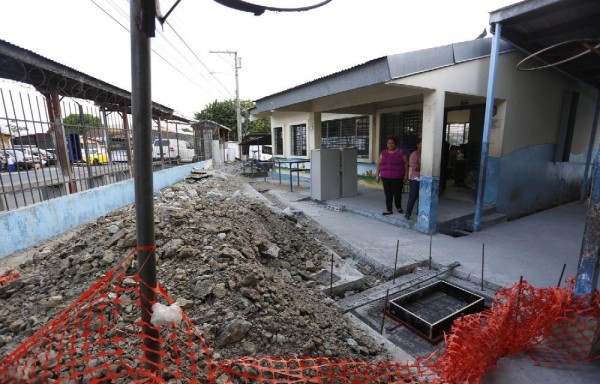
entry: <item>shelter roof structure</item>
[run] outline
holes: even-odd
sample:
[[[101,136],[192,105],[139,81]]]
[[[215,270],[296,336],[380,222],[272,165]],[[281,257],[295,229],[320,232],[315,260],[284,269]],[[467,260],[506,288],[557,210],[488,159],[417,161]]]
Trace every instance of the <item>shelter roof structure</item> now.
[[[131,114],[131,93],[122,89],[33,52],[0,39],[0,77],[24,83],[30,84],[43,94],[56,90],[63,96],[78,98],[92,101],[110,111],[121,111],[125,109]],[[172,108],[153,102],[152,107],[152,118],[159,119],[177,121],[189,123],[189,119],[177,115]]]
[[[282,91],[256,100],[256,106],[252,111],[253,116],[275,109],[312,100],[318,98],[381,83],[429,71],[488,56],[490,55],[491,39],[488,38],[456,43],[448,45],[381,57]],[[501,54],[515,49],[510,44],[502,42],[500,49]]]
[[[531,0],[522,2],[496,10],[490,13],[490,22],[493,32],[497,23],[502,25],[502,38],[527,53],[532,54],[544,50],[537,56],[543,63],[533,61],[524,64],[519,68],[523,69],[548,65],[563,62],[555,68],[596,88],[600,89],[600,0]]]

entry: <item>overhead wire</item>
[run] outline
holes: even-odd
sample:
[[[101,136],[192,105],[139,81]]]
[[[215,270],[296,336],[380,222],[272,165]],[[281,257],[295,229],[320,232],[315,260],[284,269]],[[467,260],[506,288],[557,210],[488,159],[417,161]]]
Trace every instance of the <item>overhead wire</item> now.
[[[211,75],[223,88],[225,90],[233,97],[233,95],[229,89],[223,85],[223,83],[215,76],[213,71],[211,71],[208,67],[198,56],[187,43],[183,38],[175,29],[172,24],[168,21],[166,21],[166,23],[173,31],[176,35],[198,61]]]
[[[212,93],[203,87],[191,78],[180,69],[162,55],[156,50],[152,47],[152,52],[158,57],[162,60],[168,65],[198,88],[204,92],[208,94]],[[120,26],[129,33],[131,31],[125,25],[118,20],[109,12],[100,5],[94,0],[90,0],[91,2]],[[194,68],[195,67],[161,32],[157,30],[165,39],[166,42]],[[107,0],[112,7],[124,17],[128,18],[129,16],[126,12],[111,0]],[[212,83],[202,73],[198,72],[208,83],[212,85]],[[221,90],[213,86],[221,95],[227,97]],[[222,87],[223,85],[219,82]]]
[[[195,70],[198,68],[188,59],[188,57],[181,52],[168,38],[164,33],[157,29],[156,32],[163,38],[165,42],[171,46],[173,50],[183,58],[190,66],[192,68]],[[209,78],[205,76],[201,71],[196,72],[216,91],[220,93],[223,97],[228,97],[221,89],[217,87],[211,82]],[[115,4],[113,0],[107,0],[120,14],[126,18],[129,17],[128,13],[119,6]],[[205,92],[210,94],[211,92],[204,88],[202,88]]]

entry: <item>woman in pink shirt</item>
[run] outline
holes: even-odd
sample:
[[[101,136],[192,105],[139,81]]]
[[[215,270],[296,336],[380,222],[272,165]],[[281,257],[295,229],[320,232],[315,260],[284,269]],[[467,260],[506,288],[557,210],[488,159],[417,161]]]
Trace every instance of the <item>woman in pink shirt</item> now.
[[[405,176],[408,174],[408,161],[406,155],[403,150],[397,147],[397,140],[393,137],[389,137],[386,141],[387,148],[383,150],[379,158],[376,169],[376,180],[378,184],[381,177],[384,189],[386,206],[386,211],[381,214],[386,215],[390,215],[393,213],[392,208],[392,202],[394,202],[398,212],[403,213],[401,205],[402,190]]]
[[[420,179],[421,151],[421,140],[420,138],[417,144],[417,149],[411,153],[409,161],[410,170],[409,181],[410,185],[410,189],[406,213],[404,217],[407,220],[409,220],[415,203],[419,197]]]

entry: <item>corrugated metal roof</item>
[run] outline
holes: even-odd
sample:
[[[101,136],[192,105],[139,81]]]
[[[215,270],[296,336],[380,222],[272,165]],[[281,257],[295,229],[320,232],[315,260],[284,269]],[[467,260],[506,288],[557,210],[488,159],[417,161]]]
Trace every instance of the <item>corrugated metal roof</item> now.
[[[596,44],[600,43],[600,0],[529,0],[491,12],[490,21],[493,28],[497,22],[502,25],[502,38],[511,42],[527,53],[533,53],[567,41],[581,39],[596,39]],[[595,87],[600,89],[600,55],[596,52],[591,52],[585,56],[555,67]],[[561,61],[581,52],[586,49],[581,43],[576,42],[565,45],[558,46],[542,54],[540,58],[549,64]],[[530,66],[540,66],[533,61]]]
[[[6,41],[0,39],[0,77],[29,84],[41,91],[59,90],[62,96],[79,98],[93,101],[110,109],[121,108],[131,108],[131,93],[122,89],[50,59]],[[160,118],[188,122],[189,120],[174,113],[173,109],[160,104],[152,102],[153,118]]]
[[[464,42],[382,57],[314,80],[262,98],[255,101],[257,107],[251,111],[254,115],[272,110],[355,89],[367,86],[386,82],[395,79],[433,70],[466,61],[488,56],[491,48],[491,38]],[[503,43],[500,48],[502,53],[513,49],[509,44]]]

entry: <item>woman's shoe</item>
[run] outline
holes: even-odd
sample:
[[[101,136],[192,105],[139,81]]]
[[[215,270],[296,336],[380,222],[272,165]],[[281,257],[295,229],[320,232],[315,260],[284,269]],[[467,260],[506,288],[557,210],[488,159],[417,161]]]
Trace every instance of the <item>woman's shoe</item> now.
[[[409,214],[405,214],[404,217],[406,220],[410,220],[410,215]]]
[[[391,215],[394,213],[390,211],[386,211],[381,214],[383,215],[385,216],[386,215]]]
[[[404,212],[402,208],[398,208],[397,210],[399,214],[400,213],[401,215],[401,213],[405,213]]]

